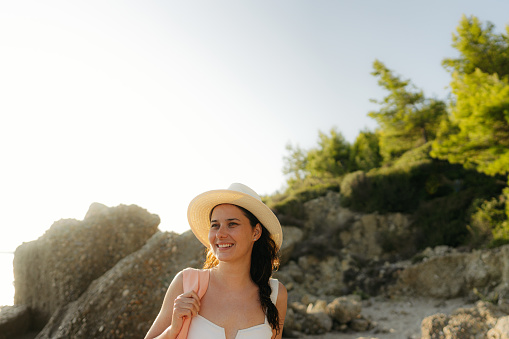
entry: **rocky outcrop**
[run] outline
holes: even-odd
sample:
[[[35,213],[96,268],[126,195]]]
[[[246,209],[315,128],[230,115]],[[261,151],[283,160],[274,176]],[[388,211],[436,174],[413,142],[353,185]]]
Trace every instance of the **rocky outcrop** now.
[[[121,259],[141,248],[156,231],[160,218],[135,205],[109,208],[101,204],[93,203],[83,221],[68,219],[55,222],[47,232],[37,240],[23,244],[16,249],[14,260],[15,294],[14,301],[16,305],[26,305],[31,309],[34,327],[39,329],[43,327],[57,309],[75,300],[85,291],[92,281],[101,276]]]
[[[448,299],[460,296],[467,296],[473,292],[488,297],[494,294],[502,294],[509,295],[509,245],[491,250],[478,250],[466,253],[460,253],[454,250],[446,251],[442,250],[443,254],[427,257],[431,250],[423,252],[424,258],[422,262],[412,265],[399,272],[397,282],[391,289],[392,293],[418,294],[417,295]]]
[[[173,233],[157,233],[138,251],[124,258],[111,269],[98,279],[94,281],[81,297],[75,301],[59,309],[37,338],[139,338],[145,335],[158,313],[168,286],[178,272],[187,267],[202,267],[204,258],[205,249],[195,237],[192,232],[188,231],[180,235]],[[293,247],[291,237],[285,239],[286,244],[282,247]]]
[[[491,339],[509,339],[509,315],[496,305],[491,303],[481,301],[471,308],[461,308],[457,310],[450,315],[438,314],[426,318],[422,321],[421,328],[421,339],[450,339],[463,338],[482,339],[486,338]]]
[[[340,205],[340,194],[335,192],[329,192],[326,196],[310,200],[304,204],[307,217],[303,229],[308,239],[307,243],[297,250],[295,255],[299,256],[311,254],[320,257],[331,255],[337,255],[342,251],[365,260],[386,260],[395,255],[413,251],[413,246],[409,226],[411,221],[408,216],[398,213],[384,215],[355,213]]]
[[[174,276],[181,270],[189,266],[198,267],[203,264],[203,258],[204,248],[190,231],[180,235],[173,233],[157,233],[138,251],[121,260],[117,265],[91,284],[79,299],[59,309],[53,316],[50,321],[37,338],[143,338],[159,311],[166,291]]]
[[[461,295],[492,300],[509,294],[509,246],[491,250],[462,253],[450,248],[442,247],[426,250],[413,257],[423,261],[413,264],[410,260],[396,261],[395,249],[404,244],[410,222],[405,215],[356,214],[339,206],[339,196],[334,192],[305,204],[309,220],[296,227],[284,226],[284,242],[281,249],[281,268],[273,275],[286,285],[289,295],[284,337],[319,334],[334,331],[385,331],[362,315],[361,296],[385,295],[389,298],[401,294],[450,298]],[[122,206],[110,208],[95,203],[83,221],[65,220],[56,223],[37,241],[21,245],[15,253],[16,302],[33,311],[39,326],[51,318],[37,338],[143,338],[158,312],[168,286],[176,274],[185,267],[201,267],[205,250],[190,231],[180,234],[156,232],[159,218],[136,206]],[[500,314],[492,317],[487,328],[487,311],[480,312],[480,324],[467,319],[478,317],[471,312],[459,318],[445,315],[438,315],[423,322],[433,338],[442,338],[432,333],[456,332],[467,327],[471,333],[483,333],[491,338],[502,338],[509,321]],[[508,313],[503,305],[497,305],[499,311]]]
[[[302,230],[297,227],[287,226],[282,226],[283,230],[284,237],[283,238],[283,242],[279,253],[280,257],[280,265],[285,265],[289,261],[291,256],[294,251],[296,245],[302,242],[304,234]]]
[[[285,320],[285,336],[298,337],[303,333],[310,335],[328,333],[332,330],[339,331],[357,331],[361,332],[369,330],[372,326],[370,320],[362,317],[361,312],[361,298],[357,295],[349,295],[336,298],[330,302],[326,300],[320,299],[306,305],[304,300],[301,302],[289,302],[288,307],[287,316]]]
[[[0,309],[0,339],[5,339],[12,338],[16,336],[22,335],[27,332],[30,326],[30,312],[28,306],[2,306]]]

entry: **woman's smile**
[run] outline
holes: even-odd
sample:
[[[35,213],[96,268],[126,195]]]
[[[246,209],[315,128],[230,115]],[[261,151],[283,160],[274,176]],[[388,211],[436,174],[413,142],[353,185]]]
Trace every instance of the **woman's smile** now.
[[[234,246],[234,244],[228,243],[225,243],[221,244],[217,244],[216,246],[221,249],[226,249]]]

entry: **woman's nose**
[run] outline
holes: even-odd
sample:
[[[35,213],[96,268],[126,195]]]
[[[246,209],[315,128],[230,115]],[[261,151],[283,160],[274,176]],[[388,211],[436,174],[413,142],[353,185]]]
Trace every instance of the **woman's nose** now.
[[[226,233],[225,227],[224,227],[221,225],[218,230],[216,234],[216,237],[219,238],[224,238],[228,235]]]

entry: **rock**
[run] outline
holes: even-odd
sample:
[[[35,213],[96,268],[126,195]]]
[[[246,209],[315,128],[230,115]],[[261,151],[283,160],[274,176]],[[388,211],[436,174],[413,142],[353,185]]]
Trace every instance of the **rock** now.
[[[48,324],[38,335],[36,339],[50,338],[54,339],[63,338],[143,338],[150,327],[159,311],[168,286],[177,273],[188,266],[198,267],[202,265],[204,257],[204,248],[189,230],[181,235],[158,232],[138,251],[119,261],[115,266],[93,282],[86,291],[75,301],[59,309],[52,317]]]
[[[30,312],[28,307],[24,305],[18,305],[14,306],[4,306],[0,307],[0,339],[6,339],[11,338],[25,334],[28,330],[30,326]]]
[[[443,328],[447,325],[449,321],[449,317],[444,314],[440,313],[424,318],[421,323],[421,339],[444,339],[445,337],[443,332]]]
[[[369,320],[362,318],[356,318],[358,319],[354,319],[350,322],[349,327],[352,330],[356,332],[364,332],[369,330],[371,326],[371,322]]]
[[[289,299],[292,301],[300,301],[305,294],[312,293],[316,296],[337,296],[345,293],[346,287],[343,281],[343,272],[345,271],[346,261],[334,256],[329,256],[320,260],[314,256],[303,256],[298,259],[298,263],[292,260],[285,266],[281,267],[279,271],[273,275],[282,282],[287,288],[289,292]]]
[[[340,203],[340,193],[329,191],[325,196],[310,200],[304,204],[307,217],[305,224],[306,229],[318,232],[326,232],[331,229],[341,229],[347,227],[354,218],[355,214],[348,209],[341,206]]]
[[[396,294],[400,291],[410,294],[415,293],[419,295],[447,299],[467,295],[474,289],[482,294],[487,295],[489,291],[506,289],[509,282],[509,244],[499,248],[491,250],[477,250],[470,253],[460,253],[454,252],[440,256],[434,256],[425,261],[409,266],[398,273],[397,282],[390,292]]]
[[[296,333],[300,331],[297,328],[298,324],[296,323],[295,318],[295,314],[292,308],[288,307],[286,315],[285,320],[283,331],[283,337],[287,338],[291,338],[296,337],[299,335]]]
[[[387,259],[397,251],[404,249],[408,251],[413,245],[411,241],[410,222],[408,217],[400,213],[396,213],[384,215],[355,213],[340,205],[340,194],[335,192],[328,192],[326,196],[311,200],[303,204],[308,217],[304,225],[305,236],[310,235],[305,243],[296,251],[299,256],[311,254],[318,256],[338,255],[338,249],[342,249],[352,255],[357,256],[366,260],[383,258]]]
[[[286,335],[296,336],[298,332],[312,335],[319,334],[323,334],[331,331],[333,324],[332,320],[325,311],[326,304],[323,300],[314,305],[311,304],[307,307],[299,302],[295,302],[289,303],[286,317],[284,330]]]
[[[309,304],[307,308],[306,313],[315,313],[326,312],[327,305],[327,301],[325,300],[317,299],[314,304]]]
[[[487,325],[477,318],[469,314],[461,314],[451,318],[447,325],[443,328],[443,332],[446,339],[464,338],[467,339],[484,339],[488,329]]]
[[[506,317],[499,318],[494,328],[490,329],[487,334],[487,338],[490,339],[509,339],[509,316],[504,316]]]
[[[308,313],[305,318],[303,323],[304,333],[309,334],[323,334],[331,331],[333,325],[333,321],[326,312],[322,311],[318,311],[316,312]]]
[[[109,208],[101,204],[93,203],[83,221],[68,219],[55,222],[47,232],[37,240],[20,245],[15,252],[14,261],[15,293],[14,303],[18,305],[28,305],[32,312],[33,326],[37,329],[41,329],[56,310],[79,297],[86,289],[92,281],[98,278],[125,256],[139,249],[156,232],[160,218],[135,205]]]
[[[361,301],[359,296],[353,295],[345,296],[334,299],[331,303],[327,305],[326,311],[334,320],[341,324],[345,324],[355,319],[360,315],[362,307]]]
[[[477,339],[492,338],[508,338],[509,317],[495,305],[480,301],[474,307],[468,308],[460,308],[456,310],[450,315],[438,314],[425,318],[421,324],[421,339],[444,339],[467,338]],[[505,333],[506,337],[501,336]]]
[[[302,230],[296,227],[288,226],[282,226],[283,230],[283,242],[280,251],[280,265],[285,265],[289,261],[292,254],[295,248],[295,246],[303,240],[303,236],[304,234]]]

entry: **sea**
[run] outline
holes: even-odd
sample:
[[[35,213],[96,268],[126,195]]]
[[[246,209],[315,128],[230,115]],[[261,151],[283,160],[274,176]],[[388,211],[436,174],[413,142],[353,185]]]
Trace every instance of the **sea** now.
[[[13,283],[14,279],[13,270],[13,265],[14,253],[10,252],[0,252],[0,306],[13,305],[14,299],[14,287]]]

